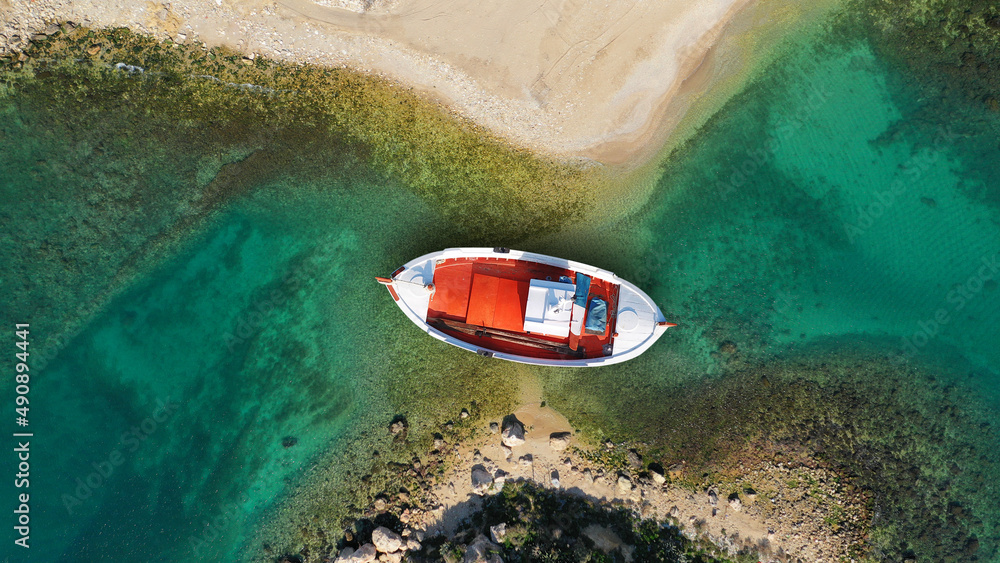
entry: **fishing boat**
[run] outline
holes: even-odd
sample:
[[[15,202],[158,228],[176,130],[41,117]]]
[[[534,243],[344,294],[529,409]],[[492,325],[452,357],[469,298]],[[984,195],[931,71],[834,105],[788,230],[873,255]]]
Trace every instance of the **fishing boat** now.
[[[428,334],[440,340],[483,356],[534,365],[584,367],[614,364],[636,357],[651,347],[666,330],[677,325],[668,322],[653,300],[638,288],[609,271],[565,259],[504,248],[450,248],[419,257],[399,268],[387,278],[378,278],[407,317]]]

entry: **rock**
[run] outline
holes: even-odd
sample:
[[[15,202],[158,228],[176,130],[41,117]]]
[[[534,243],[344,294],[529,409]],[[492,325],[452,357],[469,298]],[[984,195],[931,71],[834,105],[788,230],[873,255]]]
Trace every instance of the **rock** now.
[[[471,475],[472,490],[476,494],[483,496],[488,492],[494,481],[493,476],[481,465],[477,465],[472,468]]]
[[[708,497],[709,503],[712,507],[717,506],[718,502],[718,496],[715,490],[709,490],[708,493]]]
[[[504,538],[506,534],[506,523],[501,523],[490,527],[490,531],[491,537],[494,542],[498,544],[502,543]]]
[[[467,549],[463,559],[463,563],[504,563],[498,554],[500,550],[499,546],[491,542],[484,535],[479,535]]]
[[[463,408],[460,413],[460,418],[463,419],[468,418],[470,415],[469,411],[465,408]]]
[[[559,488],[560,486],[559,474],[557,470],[553,470],[550,474],[550,481],[553,487]]]
[[[409,538],[407,542],[406,546],[409,551],[419,551],[422,547],[421,543],[417,540],[413,538]]]
[[[505,419],[501,433],[501,439],[503,444],[511,448],[519,446],[525,442],[524,435],[525,435],[524,426],[517,418],[512,415],[508,415]]]
[[[558,432],[550,434],[549,445],[552,450],[559,452],[563,451],[568,447],[572,434],[569,432]]]
[[[649,471],[653,482],[657,485],[662,485],[666,483],[666,476],[659,470],[652,468],[651,467]]]
[[[619,491],[624,492],[630,492],[632,489],[632,483],[629,477],[625,475],[619,475],[617,482],[617,487]]]
[[[518,462],[520,466],[527,467],[531,467],[533,464],[533,456],[530,454],[526,454],[518,458]]]
[[[489,426],[490,432],[494,434],[498,433],[499,431],[499,424],[495,422],[491,422]]]
[[[377,512],[384,512],[388,505],[387,499],[382,495],[378,495],[374,500],[373,506]]]
[[[494,483],[495,493],[499,492],[503,487],[507,478],[508,474],[501,469],[497,469],[494,473],[493,477],[494,479]]]
[[[729,506],[733,511],[738,512],[742,509],[742,503],[740,498],[738,494],[734,493],[728,497]]]
[[[635,468],[638,468],[642,466],[642,458],[635,449],[630,449],[627,453],[627,459],[630,465]]]
[[[596,548],[605,553],[608,553],[620,547],[623,543],[620,537],[608,528],[592,523],[583,529],[583,534],[593,542]]]
[[[50,36],[62,30],[61,29],[60,24],[52,23],[47,26],[44,32],[45,36]]]
[[[351,547],[345,547],[340,553],[334,563],[348,563],[353,561],[353,555],[356,551]]]
[[[372,532],[372,541],[377,551],[385,553],[391,553],[397,551],[402,547],[403,541],[400,535],[385,527],[380,526]]]
[[[727,340],[720,343],[718,348],[721,353],[729,355],[736,353],[738,349],[735,343]]]
[[[389,426],[389,430],[390,434],[400,440],[405,439],[408,428],[408,423],[405,417],[397,415],[392,421]]]
[[[445,447],[445,442],[443,438],[440,434],[435,434],[434,437],[433,448],[437,450],[441,450]]]
[[[377,551],[374,545],[370,543],[366,543],[358,548],[352,555],[348,561],[351,563],[368,563],[375,560],[377,555]]]
[[[382,562],[389,563],[402,563],[403,553],[401,552],[392,552],[390,553],[383,553],[379,555],[378,560]]]
[[[87,51],[86,51],[88,55],[93,56],[98,54],[101,50],[101,46],[97,44],[95,44],[88,47]]]
[[[684,467],[684,463],[678,463],[670,466],[667,470],[667,475],[672,479],[677,479],[681,477],[683,473]]]

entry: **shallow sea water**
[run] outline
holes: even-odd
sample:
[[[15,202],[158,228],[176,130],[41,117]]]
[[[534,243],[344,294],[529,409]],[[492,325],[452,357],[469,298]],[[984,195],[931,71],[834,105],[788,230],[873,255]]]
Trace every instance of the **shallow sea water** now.
[[[356,166],[343,175],[306,177],[278,172],[253,184],[186,235],[166,257],[114,294],[39,371],[32,389],[35,468],[31,561],[95,561],[109,558],[154,561],[241,559],[261,520],[330,449],[363,448],[343,440],[354,430],[376,427],[401,409],[450,416],[489,387],[504,395],[503,383],[478,376],[509,372],[461,351],[422,338],[371,279],[424,252],[463,244],[463,231],[404,188]],[[656,189],[641,212],[594,225],[592,234],[612,231],[619,254],[550,237],[567,257],[607,267],[642,286],[680,326],[643,357],[626,365],[582,371],[526,370],[543,377],[554,405],[579,420],[622,432],[635,404],[671,403],[672,391],[728,376],[717,351],[721,341],[733,341],[747,360],[783,359],[803,349],[831,351],[849,363],[854,342],[877,348],[900,373],[944,364],[937,377],[977,398],[968,408],[976,420],[994,420],[1000,397],[999,291],[1000,211],[976,196],[977,167],[996,167],[1000,154],[971,162],[956,149],[948,124],[924,123],[903,127],[914,100],[861,42],[825,49],[803,44],[727,105],[696,138],[666,161]],[[5,223],[33,208],[60,207],[59,195],[79,161],[49,130],[26,128],[14,110],[0,114],[8,165],[3,181]],[[979,521],[964,526],[980,539],[980,561],[995,560],[1000,513],[987,501],[996,489],[996,459],[985,454],[966,463],[962,473],[982,490],[957,492]],[[138,153],[126,158],[96,155],[88,162],[110,193],[127,163],[157,176],[165,189],[182,188],[189,176],[175,176],[160,154]],[[969,436],[942,436],[938,448],[973,440],[980,451],[999,450],[995,431]],[[83,236],[87,225],[42,225],[55,240]],[[87,300],[106,288],[78,290],[54,298]],[[942,384],[918,379],[906,387],[913,396]],[[32,272],[13,246],[6,246],[22,277]],[[23,322],[14,306],[4,304],[5,322]],[[540,240],[522,240],[525,249],[547,252]],[[58,324],[39,310],[40,326]],[[5,546],[0,553],[25,560]],[[33,283],[9,276],[5,283]]]

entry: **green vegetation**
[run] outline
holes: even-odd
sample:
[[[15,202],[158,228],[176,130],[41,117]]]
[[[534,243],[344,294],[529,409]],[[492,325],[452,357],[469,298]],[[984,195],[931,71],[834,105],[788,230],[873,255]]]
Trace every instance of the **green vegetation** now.
[[[332,148],[353,147],[358,158],[389,178],[399,181],[440,210],[473,242],[515,241],[526,236],[551,231],[579,212],[588,187],[592,188],[599,173],[539,158],[525,150],[513,148],[482,128],[447,113],[428,99],[389,81],[350,70],[278,63],[261,58],[247,59],[228,49],[160,42],[123,28],[99,31],[80,28],[34,45],[27,60],[8,58],[0,71],[0,82],[7,97],[16,96],[19,103],[44,103],[52,117],[63,122],[92,122],[102,112],[125,112],[188,128],[193,135],[220,129],[229,143],[249,142],[263,149],[277,142],[294,140],[297,150],[327,152]],[[320,165],[323,159],[311,158],[313,168]]]

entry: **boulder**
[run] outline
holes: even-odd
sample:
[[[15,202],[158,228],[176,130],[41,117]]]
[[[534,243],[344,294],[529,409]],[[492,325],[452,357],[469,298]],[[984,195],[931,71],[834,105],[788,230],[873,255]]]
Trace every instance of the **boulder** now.
[[[494,480],[493,486],[495,490],[494,489],[494,494],[502,490],[507,478],[508,474],[504,471],[500,469],[496,469],[493,476]]]
[[[550,475],[551,485],[556,488],[560,488],[560,483],[559,474],[557,470],[552,470]]]
[[[708,493],[708,497],[709,503],[712,507],[717,506],[718,502],[718,496],[715,490],[709,490]]]
[[[501,523],[490,527],[490,533],[493,541],[498,544],[502,543],[505,537],[507,528],[506,523]]]
[[[630,449],[627,453],[627,459],[630,465],[635,468],[640,468],[642,465],[642,458],[635,449]]]
[[[518,462],[520,466],[527,467],[531,467],[533,464],[533,456],[530,454],[526,454],[519,457]]]
[[[376,559],[377,553],[375,546],[370,543],[366,543],[358,548],[351,556],[351,557],[348,561],[351,563],[368,563]]]
[[[666,483],[666,476],[654,470],[650,470],[650,474],[652,479],[654,483],[658,485],[662,485]]]
[[[393,552],[391,553],[383,553],[379,554],[378,561],[386,563],[401,563],[403,558],[403,552]]]
[[[734,493],[728,497],[729,506],[733,511],[738,512],[742,509],[742,503],[740,498],[738,494]]]
[[[621,538],[611,530],[597,524],[591,524],[583,529],[583,534],[587,537],[594,543],[595,547],[605,553],[609,553],[623,545]]]
[[[422,547],[421,543],[417,540],[413,538],[409,538],[407,541],[407,549],[410,551],[419,551]]]
[[[471,476],[472,489],[474,493],[483,496],[487,493],[494,482],[494,478],[486,469],[482,464],[472,467]]]
[[[630,492],[632,489],[632,483],[629,477],[625,475],[618,476],[617,485],[618,491],[625,492]]]
[[[499,424],[495,422],[491,422],[489,426],[490,432],[494,434],[498,433],[499,431]]]
[[[408,423],[406,418],[401,415],[397,415],[391,422],[389,426],[389,430],[390,434],[400,440],[405,439],[408,428]]]
[[[463,563],[504,563],[498,554],[500,550],[499,546],[491,542],[484,535],[480,535],[468,546],[463,559]]]
[[[667,470],[668,474],[671,479],[678,479],[682,476],[684,468],[684,463],[678,463],[670,466]]]
[[[469,411],[465,408],[463,408],[460,413],[460,418],[463,419],[468,418],[470,415]]]
[[[525,441],[524,437],[525,433],[524,425],[513,415],[509,415],[505,417],[501,433],[501,439],[503,444],[511,448],[522,445]]]
[[[550,434],[549,445],[552,450],[559,452],[563,451],[568,447],[572,434],[569,432],[558,432]]]
[[[339,554],[334,563],[349,563],[353,561],[353,555],[355,552],[354,548],[350,547],[345,547]]]
[[[401,536],[388,528],[380,526],[373,531],[372,536],[372,541],[377,551],[384,553],[391,553],[399,550],[403,546],[403,541]]]

